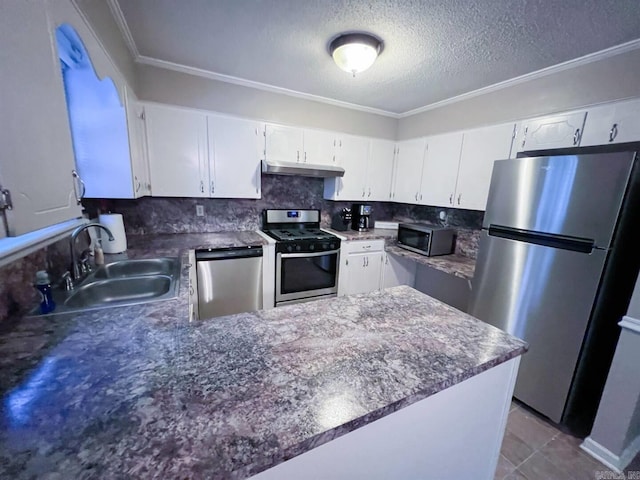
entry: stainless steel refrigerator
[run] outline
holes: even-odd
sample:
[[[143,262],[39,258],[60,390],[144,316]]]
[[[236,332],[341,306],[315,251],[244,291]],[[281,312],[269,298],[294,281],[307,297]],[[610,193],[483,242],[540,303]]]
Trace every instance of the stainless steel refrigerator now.
[[[638,255],[632,226],[633,208],[638,209],[637,192],[629,187],[635,183],[635,152],[568,154],[495,161],[480,242],[469,313],[528,342],[531,348],[522,358],[514,395],[519,400],[575,433],[585,435],[590,431],[619,332],[617,323],[626,310],[638,267]]]

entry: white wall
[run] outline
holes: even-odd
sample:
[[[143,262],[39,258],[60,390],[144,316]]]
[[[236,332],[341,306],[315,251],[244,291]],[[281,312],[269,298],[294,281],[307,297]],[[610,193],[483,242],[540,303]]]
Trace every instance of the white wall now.
[[[108,52],[111,59],[124,77],[127,83],[137,92],[137,86],[135,64],[133,57],[127,46],[111,12],[110,8],[105,0],[72,0],[77,6],[89,22],[92,28]]]
[[[559,72],[540,78],[444,106],[404,118],[399,119],[397,140],[401,140],[433,134],[494,124],[574,109],[590,105],[640,96],[640,49],[638,49]]]
[[[359,135],[371,136],[395,140],[397,120],[393,118],[336,106],[314,101],[223,82],[203,77],[146,65],[138,65],[138,95],[141,100],[151,101],[220,112],[272,122],[339,131]]]

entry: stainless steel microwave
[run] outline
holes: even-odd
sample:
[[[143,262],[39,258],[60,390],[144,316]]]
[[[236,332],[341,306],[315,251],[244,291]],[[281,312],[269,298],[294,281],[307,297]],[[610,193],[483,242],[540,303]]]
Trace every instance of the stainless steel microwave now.
[[[454,230],[450,228],[441,227],[433,225],[416,223],[400,223],[398,229],[398,242],[399,246],[408,250],[428,256],[446,255],[454,252]]]

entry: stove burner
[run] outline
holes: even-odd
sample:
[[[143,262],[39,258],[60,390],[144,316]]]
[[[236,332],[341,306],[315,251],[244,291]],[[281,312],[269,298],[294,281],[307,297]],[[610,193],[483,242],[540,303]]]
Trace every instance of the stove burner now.
[[[315,228],[302,228],[300,229],[279,229],[265,230],[265,232],[277,240],[281,241],[300,240],[305,240],[316,239],[323,240],[335,237],[331,234]]]

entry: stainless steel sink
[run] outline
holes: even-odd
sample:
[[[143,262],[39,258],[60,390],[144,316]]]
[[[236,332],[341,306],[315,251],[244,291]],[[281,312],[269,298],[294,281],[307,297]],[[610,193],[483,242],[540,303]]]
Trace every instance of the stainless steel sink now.
[[[126,260],[118,261],[101,266],[89,275],[71,291],[64,291],[61,287],[56,287],[53,293],[56,309],[52,314],[138,304],[174,298],[178,294],[181,265],[180,258],[163,257],[161,258]],[[34,314],[38,315],[39,311],[35,309]]]
[[[75,289],[63,304],[72,308],[89,308],[99,306],[106,306],[141,303],[169,295],[173,296],[171,290],[172,278],[164,275],[153,275],[125,278],[116,278],[92,282]]]
[[[176,266],[179,270],[179,259],[175,258],[155,258],[153,259],[125,260],[111,263],[100,267],[94,272],[93,277],[97,279],[110,278],[118,278],[136,276],[159,275],[172,275],[176,270]]]

